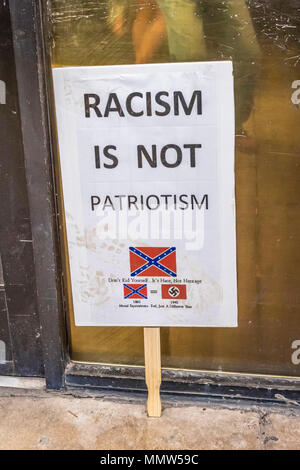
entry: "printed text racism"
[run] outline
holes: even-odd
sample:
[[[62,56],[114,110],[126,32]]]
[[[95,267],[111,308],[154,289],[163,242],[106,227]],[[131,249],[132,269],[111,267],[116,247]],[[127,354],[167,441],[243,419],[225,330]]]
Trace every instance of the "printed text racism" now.
[[[203,111],[201,90],[183,91],[179,90],[174,92],[162,91],[155,92],[147,91],[134,91],[126,95],[113,92],[105,94],[97,93],[84,93],[84,116],[88,119],[108,119],[113,116],[119,119],[149,117],[154,116],[164,118],[170,115],[192,117],[201,116]],[[105,169],[112,170],[117,167],[121,158],[133,158],[137,169],[148,169],[162,167],[170,169],[179,167],[182,163],[192,169],[197,167],[203,150],[201,142],[193,143],[185,142],[179,143],[169,142],[155,142],[155,134],[152,142],[147,144],[137,143],[134,155],[129,155],[126,150],[118,148],[113,142],[102,145],[93,145],[93,152],[94,168],[98,171]],[[122,210],[122,202],[127,202],[127,208],[151,209],[159,207],[162,203],[168,209],[169,198],[173,201],[173,206],[182,209],[187,207],[200,208],[205,200],[205,208],[208,209],[207,203],[208,195],[202,195],[200,199],[194,195],[179,194],[177,199],[176,195],[151,195],[146,196],[140,195],[116,195],[113,202],[109,196],[103,198],[98,195],[91,196],[91,209],[103,204],[103,208],[116,208],[116,201],[119,210]]]

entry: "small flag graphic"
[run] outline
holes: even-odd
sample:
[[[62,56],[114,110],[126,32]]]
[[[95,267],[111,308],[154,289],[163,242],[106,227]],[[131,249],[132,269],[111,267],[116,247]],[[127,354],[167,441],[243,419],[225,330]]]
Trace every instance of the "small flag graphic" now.
[[[177,277],[176,266],[176,247],[129,247],[131,276],[134,277],[140,276],[163,277]]]
[[[123,284],[124,294],[124,299],[129,299],[127,298],[134,299],[147,299],[147,284]]]
[[[186,285],[178,285],[162,284],[162,299],[185,299],[187,298],[187,294]]]

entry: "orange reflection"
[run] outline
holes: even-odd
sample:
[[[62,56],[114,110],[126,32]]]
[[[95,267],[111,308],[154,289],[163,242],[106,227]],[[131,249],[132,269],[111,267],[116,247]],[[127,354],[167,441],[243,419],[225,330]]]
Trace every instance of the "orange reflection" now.
[[[146,4],[143,0],[138,0],[136,8],[136,17],[133,23],[132,30],[132,38],[135,55],[135,63],[147,63],[152,59],[154,54],[158,51],[167,35],[166,21],[156,1],[151,1]],[[111,23],[112,31],[118,36],[122,36],[127,30],[127,17],[129,14],[125,4],[116,5],[112,4],[111,9]]]

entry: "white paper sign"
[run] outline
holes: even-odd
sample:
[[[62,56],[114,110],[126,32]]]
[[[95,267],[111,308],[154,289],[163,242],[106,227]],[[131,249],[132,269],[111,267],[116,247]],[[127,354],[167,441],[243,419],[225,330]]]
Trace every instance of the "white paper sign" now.
[[[234,169],[234,108],[232,63],[227,61],[212,62],[93,67],[75,67],[57,68],[53,70],[58,133],[74,309],[76,325],[179,326],[237,326],[237,310]]]

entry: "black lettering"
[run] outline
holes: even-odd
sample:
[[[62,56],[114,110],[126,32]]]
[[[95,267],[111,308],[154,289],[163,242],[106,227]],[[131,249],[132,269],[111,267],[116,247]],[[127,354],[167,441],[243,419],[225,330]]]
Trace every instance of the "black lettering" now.
[[[96,94],[84,94],[85,113],[85,117],[88,118],[90,117],[90,109],[93,109],[98,117],[102,117],[102,115],[98,107],[100,103],[100,97]],[[90,99],[92,99],[95,101],[91,102],[90,103]]]
[[[196,155],[196,151],[195,153],[196,148],[200,148],[203,146],[200,144],[184,144],[184,148],[186,148],[190,149],[190,165],[191,167],[195,167],[196,165],[195,159]]]
[[[147,116],[152,116],[152,109],[151,96],[151,92],[146,92],[146,102]]]
[[[203,196],[201,203],[201,208],[202,206],[202,205],[204,202],[205,199],[205,207],[207,211],[208,209],[208,196],[207,194]]]
[[[160,203],[158,196],[154,195],[149,195],[146,199],[146,204],[147,208],[151,210],[155,210],[159,207]],[[150,204],[149,206],[149,199],[151,198],[155,198],[156,202],[156,207],[153,207],[153,204]]]
[[[158,105],[162,106],[165,110],[166,111],[155,111],[155,114],[159,116],[165,116],[169,114],[171,109],[170,105],[166,102],[161,99],[161,96],[169,96],[169,93],[165,91],[160,91],[162,92],[157,93],[155,97],[155,100]]]
[[[126,100],[126,107],[127,111],[131,116],[136,117],[142,116],[144,113],[143,111],[139,111],[139,112],[133,110],[132,107],[132,100],[134,97],[138,97],[143,98],[143,94],[138,92],[134,92],[130,94],[129,94]]]
[[[95,160],[95,165],[96,169],[99,169],[100,167],[100,157],[99,146],[94,146]]]
[[[183,194],[179,196],[179,201],[184,204],[185,204],[185,207],[180,207],[181,210],[183,210],[187,209],[188,205],[188,202],[182,198],[186,198],[189,196],[185,194]]]
[[[124,117],[125,116],[123,111],[116,93],[110,93],[108,98],[105,110],[104,117],[108,117],[110,112],[118,112],[118,113],[120,117]],[[111,106],[114,104],[116,106]]]
[[[157,158],[156,145],[152,145],[152,158],[150,155],[144,146],[145,145],[138,145],[137,147],[138,167],[139,168],[143,168],[142,157],[143,156],[144,156],[149,164],[152,168],[156,168],[157,166]]]
[[[118,158],[108,151],[112,149],[115,150],[117,149],[116,146],[112,145],[107,145],[109,146],[105,146],[103,150],[104,156],[112,161],[112,162],[113,163],[109,164],[104,163],[104,167],[107,168],[111,169],[116,167],[118,164]]]
[[[136,205],[137,199],[137,197],[133,195],[128,195],[128,209],[130,210],[131,205],[134,205],[137,210],[139,209],[137,203]]]
[[[174,115],[179,115],[179,102],[180,102],[184,111],[185,115],[190,115],[193,109],[196,100],[197,98],[197,113],[198,115],[202,114],[202,94],[200,90],[195,90],[193,93],[189,104],[187,104],[184,97],[182,92],[180,91],[175,91],[174,94]]]
[[[172,195],[161,195],[162,198],[165,198],[165,204],[167,210],[168,208],[168,198],[172,197]]]
[[[194,202],[197,205],[198,209],[202,209],[201,208],[205,201],[205,207],[207,211],[208,209],[208,194],[204,195],[200,203],[198,201],[195,195],[192,194],[191,197],[191,205],[193,210],[194,208]]]
[[[114,210],[115,210],[114,206],[110,197],[110,196],[107,195],[105,198],[105,200],[103,206],[103,211],[107,206],[113,209]]]
[[[91,208],[93,212],[95,207],[95,206],[100,204],[100,198],[97,196],[91,196]]]
[[[182,160],[182,152],[179,146],[178,146],[174,144],[171,144],[164,146],[161,151],[161,161],[164,166],[170,168],[174,168],[180,165],[180,164]],[[174,149],[176,152],[176,161],[173,163],[168,163],[166,159],[166,152],[170,149]]]
[[[120,203],[119,208],[122,210],[123,209],[122,204],[122,198],[124,198],[127,196],[123,195],[115,195],[115,198],[118,198]]]

